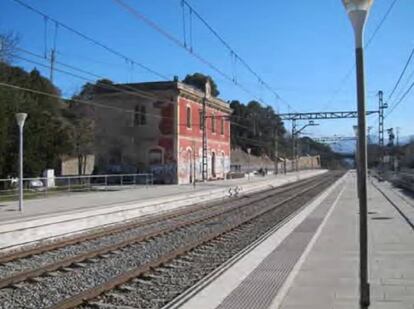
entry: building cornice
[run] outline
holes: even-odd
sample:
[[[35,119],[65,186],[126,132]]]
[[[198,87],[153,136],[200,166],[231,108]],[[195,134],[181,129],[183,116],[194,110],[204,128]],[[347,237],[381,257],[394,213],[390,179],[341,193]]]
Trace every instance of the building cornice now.
[[[179,95],[185,98],[198,102],[202,104],[205,96],[204,92],[201,91],[191,86],[185,84],[181,82],[177,82],[177,88],[179,92]],[[232,109],[230,108],[228,103],[218,98],[214,97],[208,97],[210,98],[206,98],[206,102],[207,106],[222,111],[222,112],[231,114],[232,113]]]

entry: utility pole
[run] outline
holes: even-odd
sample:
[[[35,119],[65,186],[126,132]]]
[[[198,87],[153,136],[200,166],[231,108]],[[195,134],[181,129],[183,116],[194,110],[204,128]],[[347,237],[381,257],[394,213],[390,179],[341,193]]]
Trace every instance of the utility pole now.
[[[202,179],[204,182],[207,181],[208,177],[208,173],[207,168],[208,170],[207,155],[208,150],[207,137],[207,130],[206,121],[207,117],[206,112],[206,106],[207,100],[210,95],[211,89],[210,82],[207,78],[207,80],[205,84],[205,90],[202,107]]]
[[[294,167],[294,166],[296,158],[296,147],[295,143],[296,127],[296,120],[292,120],[292,171],[297,168]]]
[[[192,172],[192,179],[194,189],[196,186],[196,148],[195,141],[192,141],[192,153],[193,157],[192,160],[193,164],[190,166],[192,169],[191,174]],[[191,158],[190,159],[191,161]]]
[[[50,82],[53,83],[54,73],[55,59],[56,61],[55,57],[56,58],[55,54],[55,50],[54,47],[51,51],[50,62]]]
[[[399,143],[400,127],[396,127],[396,145],[395,149],[394,164],[394,170],[397,174],[399,167],[399,152],[400,154],[399,147]]]
[[[379,114],[378,135],[378,139],[379,151],[380,159],[379,157],[380,170],[382,171],[384,163],[384,109],[387,108],[387,104],[383,102],[383,91],[380,90],[378,93],[379,103]]]

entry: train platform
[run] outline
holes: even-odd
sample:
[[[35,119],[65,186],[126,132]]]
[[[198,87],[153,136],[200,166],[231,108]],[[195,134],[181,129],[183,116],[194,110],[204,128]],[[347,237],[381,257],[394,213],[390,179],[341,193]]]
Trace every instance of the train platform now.
[[[73,192],[57,196],[52,196],[45,198],[25,200],[23,212],[18,212],[18,202],[0,202],[0,251],[13,250],[21,246],[56,237],[64,237],[70,234],[81,232],[93,228],[114,224],[143,216],[155,214],[198,203],[202,203],[219,199],[227,198],[236,194],[241,195],[282,185],[324,173],[326,170],[317,169],[290,173],[283,175],[253,176],[237,179],[213,181],[204,183],[197,183],[195,187],[191,185],[163,185],[143,186],[115,191],[107,191],[76,193]]]
[[[164,308],[197,309],[259,309],[344,308],[348,309],[359,308],[359,220],[355,172],[349,172],[334,185],[292,217],[260,239],[202,281],[169,304]],[[386,182],[379,182],[371,177],[369,181],[369,280],[371,287],[371,308],[397,309],[404,308],[414,309],[414,199]]]

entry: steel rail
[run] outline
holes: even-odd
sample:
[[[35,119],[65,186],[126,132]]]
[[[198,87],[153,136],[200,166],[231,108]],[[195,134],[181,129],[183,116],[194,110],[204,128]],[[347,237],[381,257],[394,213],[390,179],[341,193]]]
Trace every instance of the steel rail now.
[[[132,279],[140,276],[152,269],[157,267],[171,260],[188,252],[197,247],[213,240],[241,226],[282,206],[288,202],[295,200],[313,189],[331,181],[330,177],[329,179],[323,179],[312,185],[280,201],[273,205],[234,223],[222,231],[210,233],[202,238],[180,247],[157,259],[144,264],[112,278],[113,279],[95,287],[84,291],[76,295],[74,295],[58,303],[51,307],[53,309],[69,309],[80,305],[87,301],[95,298],[103,293],[112,289]]]
[[[54,263],[48,264],[39,268],[25,271],[0,279],[0,289],[26,280],[32,278],[69,266],[75,263],[83,262],[95,257],[109,253],[140,242],[146,241],[152,238],[176,231],[176,230],[218,217],[231,212],[238,211],[246,207],[248,207],[253,203],[268,199],[273,197],[281,192],[276,189],[266,191],[265,193],[269,193],[262,197],[263,191],[261,196],[248,201],[244,201],[239,205],[235,205],[231,208],[225,208],[219,204],[216,209],[209,213],[196,219],[192,219],[182,222],[173,225],[165,228],[158,229],[144,235],[135,236],[116,243],[105,246],[101,248],[65,258]],[[283,193],[287,193],[309,183],[312,183],[316,179],[312,179],[298,184],[297,182],[281,191]],[[155,223],[165,221],[163,220],[155,220],[154,218]],[[173,219],[179,215],[174,215],[172,219]],[[194,214],[194,212],[190,212],[190,214]]]
[[[102,237],[114,235],[125,231],[166,220],[193,213],[204,210],[211,207],[222,206],[223,198],[218,201],[196,203],[184,209],[180,209],[172,211],[166,214],[158,214],[154,215],[149,218],[145,218],[135,219],[127,223],[120,223],[109,226],[93,228],[95,229],[91,232],[87,232],[55,242],[20,251],[14,252],[8,254],[0,255],[0,264],[27,257],[62,248],[66,246],[77,244],[86,241],[94,240]],[[319,176],[314,176],[294,183],[290,183],[274,188],[270,188],[256,193],[261,194],[271,191],[277,190],[282,192],[286,190],[290,190],[294,185],[298,185],[310,182]],[[223,201],[226,202],[233,202],[234,200]],[[247,198],[243,196],[238,199]]]

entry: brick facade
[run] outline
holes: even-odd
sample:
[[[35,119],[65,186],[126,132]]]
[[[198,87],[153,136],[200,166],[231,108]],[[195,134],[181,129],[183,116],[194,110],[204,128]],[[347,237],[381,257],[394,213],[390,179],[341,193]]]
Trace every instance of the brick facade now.
[[[93,101],[109,107],[122,108],[130,112],[117,111],[112,108],[95,107],[97,164],[102,171],[115,168],[123,172],[154,172],[155,180],[161,183],[177,183],[184,184],[196,180],[201,180],[202,144],[202,132],[200,124],[200,113],[205,95],[204,93],[190,86],[175,82],[158,82],[120,85],[116,87],[127,87],[129,93],[117,91],[104,91],[94,95]],[[227,120],[232,111],[226,102],[209,96],[206,101],[208,156],[208,179],[221,179],[230,169],[230,124]],[[131,89],[135,89],[144,95],[135,95]]]

